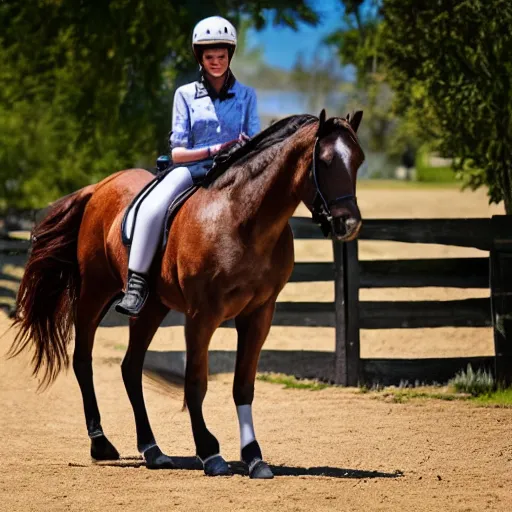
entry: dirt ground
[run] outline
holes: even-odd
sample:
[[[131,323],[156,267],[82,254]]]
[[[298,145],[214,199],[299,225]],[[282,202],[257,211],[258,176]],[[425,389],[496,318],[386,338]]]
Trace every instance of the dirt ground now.
[[[181,412],[182,392],[176,388],[159,385],[145,377],[145,395],[153,428],[162,449],[176,458],[182,470],[147,471],[136,452],[133,415],[123,387],[119,366],[127,340],[126,327],[103,327],[98,330],[94,354],[95,383],[105,432],[123,456],[121,462],[96,464],[90,461],[79,388],[71,371],[60,376],[51,389],[38,395],[36,381],[30,376],[28,355],[7,361],[4,356],[14,334],[11,330],[0,338],[0,511],[47,511],[152,510],[293,511],[402,511],[512,511],[512,409],[484,408],[469,403],[423,400],[395,403],[353,390],[331,388],[319,391],[282,389],[279,385],[257,381],[254,410],[257,435],[265,455],[278,477],[269,482],[251,482],[235,464],[236,476],[211,480],[195,469],[193,441],[187,412]],[[503,212],[502,207],[489,207],[484,194],[459,193],[456,189],[384,190],[362,187],[358,194],[364,217],[485,217]],[[443,329],[362,331],[362,357],[419,357],[494,354],[490,329]],[[219,439],[226,460],[238,460],[238,428],[231,392],[232,374],[212,374],[204,411],[209,428]],[[335,346],[333,329],[275,328],[271,332],[265,349],[330,351]],[[365,259],[468,256],[485,254],[468,249],[362,241],[360,252]],[[363,299],[426,300],[487,296],[487,290],[421,289],[361,290]],[[333,300],[332,285],[294,283],[285,287],[280,300]],[[21,270],[19,258],[2,258],[0,272],[0,292],[3,305],[12,302]],[[151,347],[153,358],[161,351],[183,350],[182,328],[170,327],[159,330]],[[297,261],[329,261],[332,256],[328,240],[296,243]],[[235,350],[234,331],[221,328],[212,341],[212,349],[218,352]],[[9,326],[9,319],[0,312],[0,334]]]

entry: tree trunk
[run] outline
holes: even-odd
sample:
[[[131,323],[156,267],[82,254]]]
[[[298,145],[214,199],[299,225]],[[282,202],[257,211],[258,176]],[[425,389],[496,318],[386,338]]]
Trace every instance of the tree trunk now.
[[[512,215],[512,167],[506,167],[503,173],[503,196],[505,208],[506,215]]]
[[[510,190],[505,192],[504,195],[504,201],[505,211],[507,215],[512,215],[512,194]]]

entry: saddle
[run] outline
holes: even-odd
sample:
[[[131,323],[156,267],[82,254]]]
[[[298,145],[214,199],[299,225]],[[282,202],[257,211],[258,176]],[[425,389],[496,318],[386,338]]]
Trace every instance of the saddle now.
[[[245,145],[245,141],[237,141],[216,156],[210,169],[206,174],[200,184],[194,184],[179,195],[176,198],[169,206],[166,213],[164,224],[164,230],[162,240],[162,250],[166,245],[171,225],[173,220],[180,208],[197,190],[200,186],[207,187],[217,179],[220,175],[224,173],[232,162],[232,157],[233,153]],[[140,206],[145,199],[154,188],[176,167],[171,164],[169,157],[165,156],[160,156],[157,161],[157,165],[158,173],[153,180],[146,184],[143,188],[134,198],[125,211],[121,227],[123,244],[127,247],[131,246],[134,228],[136,224],[137,217]],[[130,226],[128,220],[133,210],[133,220]]]

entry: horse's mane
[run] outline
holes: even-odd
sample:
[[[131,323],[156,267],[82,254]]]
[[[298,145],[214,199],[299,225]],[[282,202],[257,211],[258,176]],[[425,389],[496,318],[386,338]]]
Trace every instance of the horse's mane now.
[[[266,149],[277,145],[293,134],[301,127],[312,123],[318,121],[318,117],[308,114],[290,116],[274,123],[267,128],[256,135],[248,141],[244,143],[237,143],[223,150],[216,156],[214,166],[207,179],[213,181],[223,173],[222,179],[218,179],[212,184],[212,188],[222,188],[232,181],[232,176],[235,172],[240,173],[240,169],[231,171],[235,166],[237,167],[243,164],[251,164],[248,170],[249,175],[256,174],[255,170],[264,166],[264,162],[258,162],[255,158]],[[273,154],[264,159],[266,161],[273,159]],[[276,148],[276,152],[280,148]]]

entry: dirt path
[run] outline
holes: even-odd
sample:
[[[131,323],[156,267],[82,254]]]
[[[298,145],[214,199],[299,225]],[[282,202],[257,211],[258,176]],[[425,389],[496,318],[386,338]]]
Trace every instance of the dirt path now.
[[[254,482],[243,476],[215,479],[206,478],[200,470],[187,469],[153,472],[142,466],[135,448],[135,436],[132,414],[122,383],[119,366],[122,353],[110,344],[99,342],[95,348],[95,380],[104,429],[125,458],[117,464],[94,464],[89,458],[80,395],[72,372],[61,375],[53,387],[43,394],[36,394],[36,382],[30,377],[27,357],[8,361],[0,358],[0,458],[0,511],[13,512],[74,510],[92,512],[108,510],[246,511],[342,511],[508,511],[512,510],[512,442],[511,438],[512,410],[480,408],[466,403],[434,401],[414,401],[407,403],[391,403],[349,390],[329,389],[320,391],[286,390],[277,385],[258,381],[255,406],[257,433],[265,454],[279,476],[272,481]],[[179,459],[181,466],[193,468],[193,446],[188,414],[181,412],[181,391],[170,392],[146,381],[145,394],[154,429],[162,448]],[[220,440],[224,457],[234,462],[238,457],[238,434],[235,410],[231,398],[231,375],[219,375],[212,379],[205,406],[205,415],[210,428]],[[0,349],[3,355],[12,337],[11,332],[1,339]],[[0,331],[8,325],[4,315],[0,319]]]

